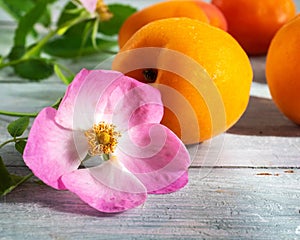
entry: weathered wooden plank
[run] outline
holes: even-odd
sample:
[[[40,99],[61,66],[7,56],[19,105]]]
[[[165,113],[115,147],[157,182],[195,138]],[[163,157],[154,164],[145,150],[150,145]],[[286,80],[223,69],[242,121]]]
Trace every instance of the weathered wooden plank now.
[[[0,239],[142,239],[255,239],[296,239],[300,237],[299,227],[300,223],[299,205],[300,189],[300,171],[295,169],[293,173],[286,173],[281,169],[272,170],[250,169],[213,169],[209,175],[203,178],[199,175],[199,169],[190,169],[190,182],[187,187],[180,191],[169,195],[150,195],[148,201],[141,207],[119,214],[102,214],[89,207],[71,193],[64,191],[56,191],[46,186],[33,183],[27,183],[6,197],[1,199],[0,224]],[[257,175],[262,173],[271,175]]]
[[[212,139],[201,144],[188,147],[190,151],[192,160],[192,166],[203,166],[260,167],[300,167],[300,138],[298,137],[300,128],[282,117],[276,118],[276,114],[272,115],[272,121],[269,121],[269,115],[263,115],[257,119],[253,113],[253,122],[242,118],[240,123],[238,122],[229,132],[233,132],[237,134],[226,133]],[[4,157],[4,161],[11,166],[19,165],[23,165],[20,155],[14,150],[12,144],[0,150],[0,154]],[[0,141],[3,142],[10,138],[6,130],[8,122],[8,118],[1,117],[0,126]],[[263,133],[267,133],[274,136],[264,136],[264,134],[258,136],[252,135],[260,132],[259,128],[264,129]],[[33,104],[42,104],[38,101],[31,105],[35,111],[39,108]],[[48,99],[40,102],[46,105],[52,102]],[[283,130],[280,130],[280,119],[282,120],[282,126]],[[18,111],[21,105],[14,105]],[[260,125],[256,122],[264,122],[264,125]],[[286,134],[295,137],[284,137]],[[284,135],[282,136],[275,136],[277,135]],[[246,116],[249,114],[246,112]]]
[[[216,166],[239,167],[285,167],[300,167],[300,138],[274,137],[246,136],[242,135],[225,134],[196,146],[189,147],[193,161],[192,166]]]
[[[1,97],[0,106],[1,110],[11,111],[32,112],[40,111],[44,107],[54,104],[58,98],[63,97],[64,93],[67,87],[61,83],[57,81],[46,81],[48,82],[34,83],[14,83],[0,84],[0,99]]]
[[[242,136],[240,135],[226,134],[201,144],[188,147],[191,155],[192,162],[191,167],[207,167],[202,170],[207,172],[207,168],[214,167],[242,167],[265,168],[290,167],[300,168],[300,138],[270,137]],[[14,148],[12,144],[0,150],[0,155],[3,156],[4,162],[9,166],[23,166],[24,164],[20,155]]]
[[[256,97],[251,97],[248,107],[246,111],[241,118],[232,128],[227,131],[230,133],[245,135],[272,136],[279,136],[300,137],[300,126],[295,124],[290,120],[285,117],[277,108],[271,99],[260,98]]]

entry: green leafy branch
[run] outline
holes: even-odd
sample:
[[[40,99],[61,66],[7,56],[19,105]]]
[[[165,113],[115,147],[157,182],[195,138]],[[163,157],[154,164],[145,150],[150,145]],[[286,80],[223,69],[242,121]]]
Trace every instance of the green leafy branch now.
[[[58,60],[64,58],[78,59],[81,56],[103,52],[114,52],[117,46],[116,36],[123,21],[137,9],[121,4],[115,4],[107,5],[113,14],[113,18],[103,23],[96,15],[92,15],[84,9],[71,1],[67,3],[61,12],[58,20],[54,29],[49,28],[48,33],[44,35],[35,30],[36,24],[42,24],[46,27],[50,27],[51,17],[51,13],[49,13],[49,6],[55,2],[55,0],[25,0],[24,10],[17,4],[17,0],[0,0],[0,6],[15,18],[18,24],[14,36],[14,42],[9,54],[0,59],[0,70],[6,67],[12,67],[16,75],[31,81],[37,81],[48,78],[55,73],[65,84],[69,84],[74,77],[74,73],[66,66],[60,64]],[[33,35],[38,39],[32,44],[28,45],[27,42],[28,37]]]

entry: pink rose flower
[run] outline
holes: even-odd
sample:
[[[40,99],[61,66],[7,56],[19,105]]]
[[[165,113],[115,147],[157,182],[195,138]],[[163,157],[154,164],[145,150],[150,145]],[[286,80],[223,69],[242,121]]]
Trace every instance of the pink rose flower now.
[[[163,107],[159,91],[148,85],[139,82],[116,71],[89,70],[83,69],[75,78],[68,88],[58,110],[48,107],[42,110],[33,123],[23,157],[25,162],[37,177],[50,186],[59,190],[68,190],[76,194],[84,201],[95,209],[105,212],[120,212],[137,206],[143,203],[149,193],[159,194],[173,192],[185,186],[188,181],[187,171],[190,164],[190,157],[185,147],[175,134],[160,123],[163,115]]]

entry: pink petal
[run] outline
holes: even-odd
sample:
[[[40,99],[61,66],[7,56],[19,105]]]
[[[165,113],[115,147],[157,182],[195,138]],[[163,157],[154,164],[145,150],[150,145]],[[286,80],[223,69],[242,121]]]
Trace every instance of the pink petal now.
[[[113,112],[113,117],[112,121],[121,131],[125,131],[130,128],[136,125],[144,123],[158,123],[161,121],[164,111],[160,93],[158,90],[151,86],[137,81],[133,79],[128,77],[124,77],[122,82],[117,82],[113,85],[114,89],[112,91],[109,97],[111,105]]]
[[[160,122],[163,115],[163,107],[160,94],[158,90],[146,84],[141,83],[120,73],[115,71],[93,70],[92,71],[82,70],[73,81],[68,88],[66,93],[58,110],[56,121],[61,125],[67,128],[85,130],[91,128],[93,124],[101,121],[112,122],[117,126],[120,131],[124,131],[130,127],[140,123],[149,122]]]
[[[165,194],[174,192],[184,187],[188,182],[188,171],[185,172],[185,173],[174,182],[172,183],[168,186],[161,189],[150,192],[148,193],[151,194]]]
[[[141,124],[130,129],[127,134],[123,134],[119,141],[118,147],[115,153],[127,169],[131,172],[144,184],[147,189],[148,193],[160,190],[162,192],[162,190],[172,184],[172,191],[179,189],[186,184],[184,176],[190,164],[190,159],[188,151],[176,135],[167,128],[159,124]],[[171,191],[166,189],[165,192]]]
[[[85,202],[99,211],[112,213],[113,212],[119,212],[136,207],[143,203],[147,198],[146,190],[139,180],[133,175],[123,170],[110,160],[97,167],[93,168],[76,170],[63,176],[62,180],[64,184],[68,189],[76,194]]]
[[[80,159],[87,154],[87,146],[86,141],[81,141],[79,140],[85,136],[82,134],[75,137],[72,131],[62,128],[55,123],[54,119],[57,111],[55,109],[48,107],[41,111],[35,120],[31,129],[26,147],[24,151],[23,157],[26,164],[33,172],[40,179],[47,184],[57,189],[64,189],[63,185],[60,181],[61,176],[66,173],[77,169],[80,164]],[[83,143],[81,144],[75,145],[74,137],[77,138],[78,143]]]
[[[57,115],[55,119],[57,123],[68,129],[82,130],[86,130],[92,127],[95,122],[95,116],[97,112],[97,104],[103,96],[107,88],[117,79],[125,75],[118,72],[112,71],[108,71],[94,70],[90,71],[83,69],[77,75],[73,81],[69,86],[63,99],[58,110]],[[102,106],[102,110],[105,105],[105,102]]]
[[[95,12],[96,8],[96,5],[98,0],[80,0],[81,3],[87,11],[89,11],[91,14]]]

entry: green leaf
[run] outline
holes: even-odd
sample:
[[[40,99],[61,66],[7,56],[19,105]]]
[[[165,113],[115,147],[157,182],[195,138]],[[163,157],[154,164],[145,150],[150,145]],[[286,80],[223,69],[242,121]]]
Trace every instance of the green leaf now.
[[[11,176],[7,170],[1,157],[0,155],[0,196],[4,194],[5,191],[11,187],[14,183],[14,182]]]
[[[32,9],[39,0],[22,0],[22,4],[20,4],[20,0],[0,0],[0,7],[1,7],[10,15],[16,20],[19,21],[28,11]],[[50,13],[48,10],[44,15],[42,15],[38,22],[42,23],[45,27],[49,26],[51,22]],[[50,1],[53,2],[53,1],[54,0]]]
[[[109,6],[108,4],[109,10],[113,13],[113,17],[108,21],[101,22],[99,26],[99,32],[100,32],[106,35],[113,35],[118,34],[119,31],[124,21],[131,15],[138,10],[128,5],[116,4],[110,4]]]
[[[9,57],[10,60],[15,60],[19,59],[24,55],[26,51],[24,46],[14,46],[11,50],[8,57]]]
[[[31,59],[25,60],[15,65],[14,68],[15,71],[20,77],[28,79],[32,81],[36,81],[48,78],[49,77],[54,73],[54,70],[53,63],[46,59],[39,58],[41,59]]]
[[[107,50],[107,51],[112,50],[117,46],[117,42],[115,41],[111,41],[107,40],[99,39],[96,40],[97,45],[97,49],[94,48],[91,38],[87,40],[85,45],[83,47],[82,44],[82,39],[80,36],[66,37],[68,36],[63,36],[52,40],[47,43],[43,49],[47,54],[58,57],[65,58],[72,58],[77,57],[80,55],[88,55],[94,53],[96,53],[100,51]]]
[[[21,136],[27,128],[29,124],[29,117],[22,117],[12,122],[8,125],[7,129],[9,133],[13,138]]]
[[[27,142],[24,140],[20,140],[16,142],[15,145],[15,149],[20,153],[23,155],[24,150]]]
[[[78,37],[82,36],[82,34],[85,30],[88,24],[92,22],[93,21],[95,20],[93,19],[94,20],[90,20],[84,21],[77,24],[76,24],[68,29],[65,33],[64,35],[70,37]]]
[[[51,23],[51,13],[47,8],[46,10],[43,15],[42,15],[38,21],[40,23],[45,27],[49,27]]]
[[[0,0],[0,6],[9,14],[14,18],[17,20],[18,20],[28,11],[34,6],[34,2],[31,0],[22,0],[22,4],[20,4],[20,0]]]
[[[32,31],[35,24],[40,19],[43,14],[45,14],[47,8],[48,0],[40,0],[35,4],[33,8],[32,8],[21,18],[20,18],[18,26],[15,32],[14,42],[14,46],[25,46],[26,42],[26,38],[28,34]]]

